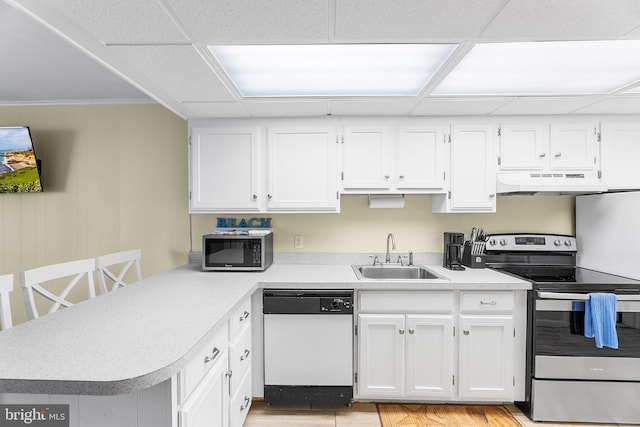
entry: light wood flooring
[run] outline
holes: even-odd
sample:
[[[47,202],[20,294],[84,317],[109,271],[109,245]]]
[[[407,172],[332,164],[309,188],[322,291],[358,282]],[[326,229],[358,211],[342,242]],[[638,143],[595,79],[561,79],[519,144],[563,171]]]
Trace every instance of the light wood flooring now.
[[[382,427],[375,403],[354,403],[352,407],[342,406],[327,406],[311,407],[311,405],[277,405],[267,406],[262,400],[254,400],[250,411],[243,427]],[[515,405],[504,405],[523,427],[567,427],[571,426],[618,427],[618,424],[600,424],[532,422]],[[619,425],[629,427],[629,424]]]

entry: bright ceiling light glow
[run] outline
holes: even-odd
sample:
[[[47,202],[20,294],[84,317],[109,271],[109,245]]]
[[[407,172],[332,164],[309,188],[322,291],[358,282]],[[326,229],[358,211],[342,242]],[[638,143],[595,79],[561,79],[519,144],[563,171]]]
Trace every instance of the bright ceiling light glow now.
[[[432,95],[552,95],[607,94],[628,85],[640,79],[640,40],[612,40],[606,41],[519,42],[515,43],[491,43],[477,44],[434,90]]]
[[[257,45],[209,46],[209,49],[241,94],[246,97],[352,96],[417,96],[457,46],[452,44],[332,44],[328,45]]]

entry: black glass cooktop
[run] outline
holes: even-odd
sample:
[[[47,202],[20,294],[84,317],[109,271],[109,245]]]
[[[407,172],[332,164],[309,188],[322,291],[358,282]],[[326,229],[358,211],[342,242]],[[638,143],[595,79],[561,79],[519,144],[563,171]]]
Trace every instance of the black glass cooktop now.
[[[558,266],[531,266],[516,265],[512,266],[503,266],[496,269],[533,282],[535,289],[542,290],[561,290],[567,292],[586,292],[605,291],[640,292],[640,281],[624,277],[578,267]]]

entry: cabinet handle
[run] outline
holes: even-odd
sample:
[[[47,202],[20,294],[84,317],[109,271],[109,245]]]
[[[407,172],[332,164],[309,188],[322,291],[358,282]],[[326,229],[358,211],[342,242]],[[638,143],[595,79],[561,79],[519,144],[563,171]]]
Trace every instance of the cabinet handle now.
[[[250,350],[246,348],[243,354],[240,358],[240,361],[245,361],[243,360],[247,359],[250,354]]]
[[[390,175],[385,175],[384,178],[388,180],[390,177]]]
[[[400,335],[402,335],[406,332],[405,331],[404,329],[400,329],[399,332]]]
[[[405,176],[404,175],[400,175],[399,177],[401,180],[404,179]]]
[[[544,153],[540,153],[539,156],[541,158],[542,158],[546,157],[546,153],[542,152]]]
[[[258,197],[256,194],[253,194],[252,197],[255,201]]]
[[[486,302],[481,300],[480,303],[482,305],[489,305],[493,306],[497,305],[497,302],[495,301]]]
[[[489,198],[494,198],[495,196],[495,194],[489,194]]]
[[[245,396],[244,399],[244,404],[240,406],[240,411],[243,411],[248,408],[250,401],[251,401],[249,397],[247,396]]]
[[[553,156],[556,158],[557,158],[561,157],[562,153],[558,152],[560,153],[557,153]]]
[[[239,321],[241,322],[248,318],[250,314],[248,311],[244,311],[243,315],[241,317],[240,315]]]
[[[411,328],[408,330],[409,334],[414,334],[415,330]]]
[[[469,335],[470,331],[469,333],[469,330],[463,330],[464,335]]]
[[[268,199],[272,199],[272,195],[271,194],[267,194]]]
[[[211,356],[207,356],[204,358],[204,362],[205,364],[210,362],[212,361],[220,354],[221,350],[216,347],[214,347],[212,351],[212,352]]]

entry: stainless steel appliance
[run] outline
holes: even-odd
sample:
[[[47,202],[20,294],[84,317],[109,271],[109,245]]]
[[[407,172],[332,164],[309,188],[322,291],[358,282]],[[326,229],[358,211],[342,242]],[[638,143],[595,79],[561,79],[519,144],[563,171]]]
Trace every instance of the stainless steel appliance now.
[[[202,241],[203,252],[202,257],[202,271],[264,271],[273,263],[273,234],[271,230],[262,229],[240,230],[223,229],[225,230],[217,230],[212,233],[204,235]]]
[[[525,401],[517,403],[534,421],[631,423],[640,423],[640,346],[640,281],[584,268],[576,267],[576,240],[573,236],[537,234],[488,235],[486,254],[487,266],[532,281],[533,288],[528,295],[527,380]],[[596,347],[594,340],[584,336],[584,318],[585,302],[593,292],[615,293],[617,297],[616,323],[619,345],[618,349]]]
[[[443,252],[443,267],[453,270],[462,270],[466,269],[462,265],[462,253],[464,245],[464,234],[455,232],[445,232],[443,236],[444,243]]]
[[[353,396],[353,290],[289,290],[267,289],[263,291],[264,335],[264,399],[267,404],[351,404]]]

